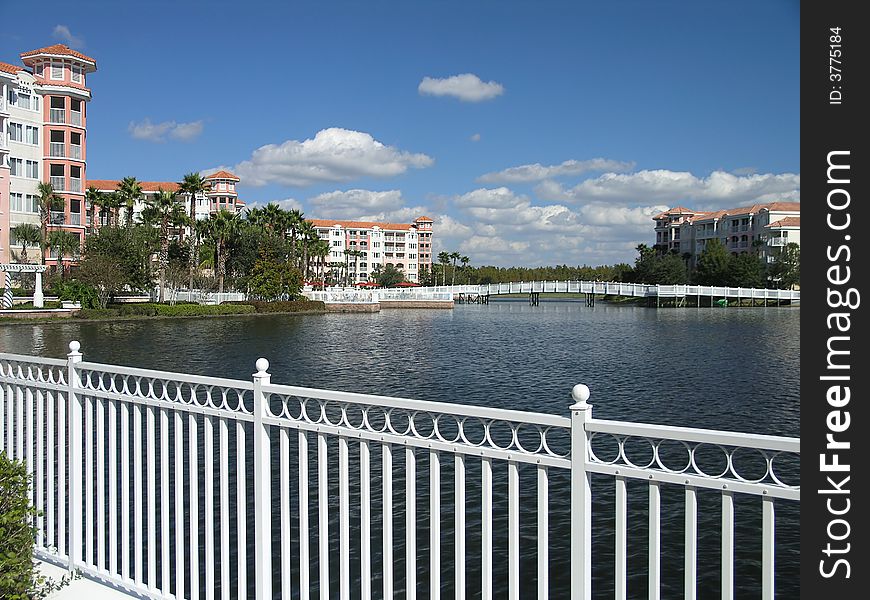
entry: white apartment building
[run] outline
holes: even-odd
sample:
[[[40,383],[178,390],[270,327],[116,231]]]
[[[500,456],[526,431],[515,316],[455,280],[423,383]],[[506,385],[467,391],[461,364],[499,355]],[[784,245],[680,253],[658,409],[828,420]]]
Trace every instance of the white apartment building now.
[[[209,185],[208,192],[197,194],[195,198],[195,213],[197,220],[206,219],[211,214],[224,210],[234,213],[238,213],[244,208],[245,204],[238,196],[236,187],[241,178],[224,170],[202,177]],[[178,182],[139,181],[142,191],[142,197],[133,204],[133,221],[138,222],[141,218],[141,214],[148,201],[154,197],[159,190],[178,192],[180,186]],[[101,180],[88,180],[87,185],[94,188],[103,193],[110,193],[117,190],[121,180]],[[191,199],[189,194],[181,194],[178,200],[184,204],[185,214],[190,214],[190,205]],[[94,217],[97,221],[97,225],[106,225],[109,217],[106,213],[97,209],[97,213]],[[124,223],[126,209],[121,207],[118,222]]]
[[[21,223],[39,224],[37,185],[41,182],[50,182],[57,194],[64,198],[64,209],[52,213],[50,228],[68,230],[83,238],[85,230],[84,182],[86,178],[87,105],[91,98],[91,91],[86,86],[86,77],[97,69],[95,60],[62,44],[55,45],[19,54],[23,65],[0,62],[0,262],[10,262],[12,251],[20,252],[21,248],[16,239],[11,239],[10,229]],[[38,262],[40,251],[30,249],[30,259]]]
[[[688,257],[690,269],[696,266],[698,257],[711,239],[718,239],[732,255],[750,252],[756,252],[767,263],[773,262],[784,246],[791,242],[800,244],[800,202],[773,202],[744,207],[714,211],[695,211],[678,205],[652,218],[655,222],[656,242],[653,248],[662,253],[674,252]]]
[[[355,283],[368,282],[376,269],[391,264],[403,273],[408,281],[418,282],[424,269],[432,270],[432,220],[424,216],[415,219],[413,223],[403,224],[337,220],[310,219],[319,237],[330,245],[330,252],[326,262],[347,265],[350,282]],[[346,255],[345,250],[361,252],[359,256]]]

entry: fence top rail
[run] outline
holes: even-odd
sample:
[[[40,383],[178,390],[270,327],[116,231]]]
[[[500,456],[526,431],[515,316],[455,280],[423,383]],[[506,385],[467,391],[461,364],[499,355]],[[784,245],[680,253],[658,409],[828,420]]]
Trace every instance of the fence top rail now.
[[[571,420],[567,417],[509,409],[501,409],[451,403],[410,399],[303,387],[271,384],[262,387],[265,393],[287,396],[293,396],[343,404],[374,406],[390,410],[399,410],[411,413],[421,412],[439,415],[480,419],[486,421],[496,421],[535,425],[550,427],[570,428]]]
[[[76,364],[78,370],[92,372],[97,375],[103,374],[112,375],[117,375],[166,381],[168,383],[174,383],[191,384],[209,387],[231,388],[242,391],[253,390],[253,381],[194,375],[164,371],[136,368],[83,361]]]
[[[800,453],[800,439],[787,437],[684,427],[634,423],[608,420],[591,419],[586,426],[587,431],[631,437],[638,437],[659,440],[671,440],[687,442],[782,452]]]
[[[36,356],[5,353],[0,353],[0,361],[6,361],[31,364],[38,364],[50,366],[66,366],[68,362],[64,359],[45,358]]]

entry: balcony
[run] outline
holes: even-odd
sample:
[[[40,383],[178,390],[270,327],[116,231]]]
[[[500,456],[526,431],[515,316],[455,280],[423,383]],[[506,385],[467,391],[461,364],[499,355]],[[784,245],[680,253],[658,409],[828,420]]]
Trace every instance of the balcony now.
[[[49,155],[51,157],[61,157],[61,158],[66,156],[65,149],[65,144],[62,142],[50,142]]]
[[[82,180],[79,178],[70,178],[70,187],[69,191],[81,193],[83,189],[82,184]]]
[[[49,112],[49,122],[56,124],[66,124],[65,109],[51,108]]]
[[[66,216],[64,212],[58,211],[52,211],[51,213],[50,220],[51,224],[56,225],[62,225],[66,224]]]
[[[784,237],[774,237],[767,241],[768,245],[773,246],[781,247],[782,246],[786,246],[789,242],[788,238]]]
[[[80,160],[82,159],[82,146],[70,144],[70,158]]]
[[[51,176],[49,180],[52,187],[55,191],[65,191],[66,187],[65,177],[61,176]]]
[[[71,125],[82,127],[82,113],[75,111],[71,111]]]

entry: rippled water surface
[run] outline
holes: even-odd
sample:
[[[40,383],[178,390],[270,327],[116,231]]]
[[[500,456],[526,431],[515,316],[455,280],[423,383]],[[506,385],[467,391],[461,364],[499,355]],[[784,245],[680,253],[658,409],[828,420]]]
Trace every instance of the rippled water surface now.
[[[268,357],[272,382],[568,415],[571,386],[584,382],[591,390],[595,417],[791,436],[799,436],[799,308],[650,308],[549,300],[534,308],[523,301],[495,301],[487,305],[457,305],[454,310],[384,310],[379,313],[244,317],[32,325],[0,325],[0,351],[62,357],[70,340],[80,340],[85,360],[242,379],[250,379],[257,357]],[[682,493],[663,489],[663,591],[666,597],[682,594]],[[777,510],[777,597],[797,596],[797,505]],[[629,556],[631,597],[645,595],[646,541],[646,491],[629,488]],[[699,571],[707,580],[699,589],[700,597],[718,597],[718,499],[699,497],[699,518],[704,535],[699,550]],[[738,559],[759,546],[760,514],[754,505],[745,507],[737,501]],[[612,588],[612,558],[596,569],[596,596],[605,597]],[[612,534],[607,515],[597,520],[595,543],[612,557]],[[535,593],[534,555],[528,568],[524,560],[523,595]],[[554,533],[555,565],[567,567],[567,545]],[[747,555],[748,570],[737,572],[737,582],[758,572],[752,555]],[[550,576],[554,586],[564,584],[567,570],[553,567]],[[601,482],[601,503],[610,502],[613,482]],[[555,486],[550,506],[562,506],[568,501]],[[520,533],[534,547],[534,522]],[[397,588],[401,588],[404,566],[397,562]],[[469,553],[474,549],[475,531],[469,531]],[[428,533],[417,532],[424,551]],[[424,572],[419,578],[421,597],[426,579]],[[452,595],[452,582],[445,581],[445,593]],[[450,535],[449,522],[442,526],[445,539]],[[480,568],[469,565],[470,580]]]

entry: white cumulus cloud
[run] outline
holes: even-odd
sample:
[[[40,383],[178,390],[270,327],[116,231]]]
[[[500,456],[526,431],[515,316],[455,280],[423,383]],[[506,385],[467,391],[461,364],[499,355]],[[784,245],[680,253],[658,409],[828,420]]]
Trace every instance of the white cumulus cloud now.
[[[368,133],[340,128],[329,128],[318,131],[314,138],[302,141],[288,140],[280,144],[269,144],[256,149],[250,158],[233,167],[233,172],[239,175],[244,184],[257,186],[273,184],[302,187],[321,182],[341,182],[363,177],[385,178],[397,176],[412,168],[422,168],[430,166],[435,162],[427,154],[406,152],[377,141]]]
[[[133,138],[141,140],[159,143],[166,142],[166,137],[185,142],[191,142],[203,132],[203,123],[201,120],[187,123],[179,123],[175,121],[166,121],[158,123],[153,123],[147,118],[142,121],[137,123],[131,121],[128,126],[128,131]]]
[[[73,35],[68,26],[61,24],[57,24],[52,31],[53,38],[66,42],[69,47],[74,48],[80,48],[84,46],[84,40],[80,37]]]
[[[467,102],[479,102],[492,99],[504,93],[504,86],[494,81],[484,82],[476,75],[468,73],[443,78],[424,77],[418,86],[418,91],[421,95],[444,96],[451,96]]]
[[[552,180],[544,181],[534,189],[538,197],[545,200],[554,200],[580,204],[595,201],[607,201],[631,204],[658,203],[671,205],[682,204],[694,209],[731,208],[772,198],[782,201],[795,201],[799,200],[800,175],[791,173],[738,175],[716,170],[706,177],[698,177],[689,172],[682,172],[667,170],[644,170],[629,174],[606,173],[596,178],[586,180],[573,187],[567,188]]]
[[[397,190],[381,191],[373,191],[361,189],[350,189],[352,190],[327,192],[309,199],[309,203],[313,206],[312,212],[320,218],[359,219],[359,215],[372,213],[377,214],[387,214],[402,208],[404,203],[401,192]]]
[[[476,180],[482,183],[512,183],[538,181],[563,176],[579,175],[588,172],[600,171],[621,172],[628,171],[634,168],[634,163],[601,158],[595,158],[588,160],[567,160],[558,165],[544,166],[539,163],[522,165],[508,168],[498,172],[485,173]]]

